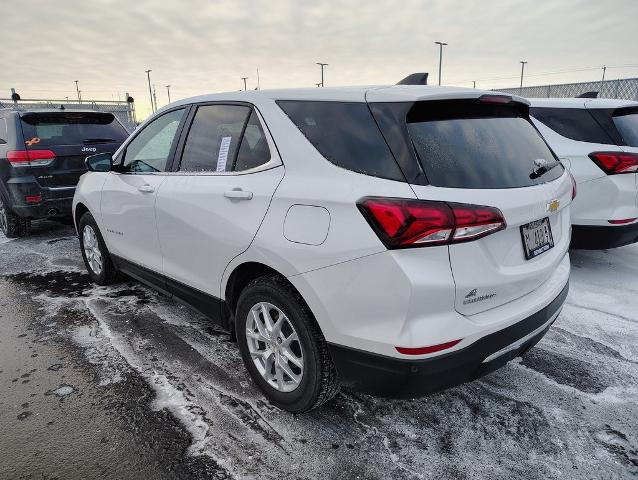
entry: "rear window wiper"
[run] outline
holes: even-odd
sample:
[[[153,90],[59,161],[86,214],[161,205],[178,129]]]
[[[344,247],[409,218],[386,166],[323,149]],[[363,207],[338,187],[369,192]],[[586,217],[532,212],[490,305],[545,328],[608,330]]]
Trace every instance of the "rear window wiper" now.
[[[91,138],[87,139],[83,139],[83,143],[86,144],[108,143],[114,142],[117,140],[110,138]]]
[[[533,161],[536,167],[529,175],[530,179],[536,179],[548,172],[557,166],[562,165],[560,161],[556,160],[552,161],[547,161],[543,159],[538,159]]]

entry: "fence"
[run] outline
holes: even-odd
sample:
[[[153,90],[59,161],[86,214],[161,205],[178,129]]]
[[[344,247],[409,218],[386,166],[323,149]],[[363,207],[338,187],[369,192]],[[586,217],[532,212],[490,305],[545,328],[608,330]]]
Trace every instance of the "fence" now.
[[[563,84],[536,86],[528,86],[521,88],[517,88],[495,89],[502,92],[519,95],[530,98],[567,98],[576,97],[585,93],[592,92],[598,92],[598,98],[610,98],[632,100],[638,100],[638,78],[630,78],[613,80]]]
[[[135,106],[133,102],[119,101],[108,101],[86,100],[81,101],[64,99],[65,100],[45,99],[28,99],[15,101],[11,98],[5,99],[0,98],[0,108],[35,109],[51,109],[60,110],[61,106],[66,110],[92,110],[112,113],[127,129],[130,132],[134,130],[137,124],[135,116]]]

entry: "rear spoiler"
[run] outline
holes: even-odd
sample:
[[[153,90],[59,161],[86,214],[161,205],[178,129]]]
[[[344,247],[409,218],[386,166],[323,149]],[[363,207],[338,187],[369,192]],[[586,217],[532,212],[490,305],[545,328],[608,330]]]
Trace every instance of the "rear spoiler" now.
[[[50,110],[52,111],[29,112],[21,113],[20,118],[27,123],[32,124],[49,120],[55,122],[64,121],[70,123],[84,123],[107,124],[111,123],[115,117],[112,113],[108,112],[87,111],[59,110]]]

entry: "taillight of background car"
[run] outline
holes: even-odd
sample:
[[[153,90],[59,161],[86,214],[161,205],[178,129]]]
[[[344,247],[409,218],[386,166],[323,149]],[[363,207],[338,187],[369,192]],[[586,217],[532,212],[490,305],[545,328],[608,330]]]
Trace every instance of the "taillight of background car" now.
[[[621,152],[592,152],[589,156],[606,174],[610,175],[632,173],[638,173],[638,154]]]
[[[366,197],[357,202],[358,207],[384,245],[389,249],[410,248],[457,243],[476,240],[506,228],[506,222],[500,210],[493,207],[446,202],[394,198]]]
[[[24,167],[47,166],[55,160],[55,153],[50,150],[19,150],[15,151],[7,151],[7,159],[13,167]]]

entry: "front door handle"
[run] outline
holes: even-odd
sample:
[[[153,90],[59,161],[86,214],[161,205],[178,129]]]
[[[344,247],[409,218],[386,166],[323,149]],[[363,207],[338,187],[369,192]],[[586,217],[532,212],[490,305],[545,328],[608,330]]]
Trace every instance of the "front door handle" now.
[[[143,193],[154,193],[155,189],[152,185],[148,184],[144,184],[138,187],[138,191],[142,192]]]
[[[237,188],[232,190],[224,192],[224,197],[235,200],[251,200],[253,197],[253,193]]]

